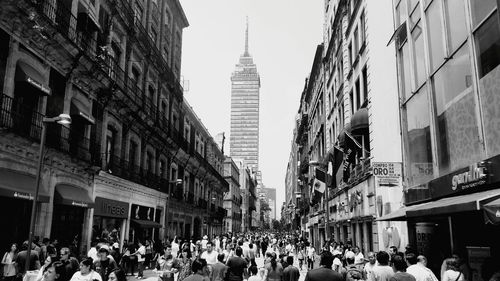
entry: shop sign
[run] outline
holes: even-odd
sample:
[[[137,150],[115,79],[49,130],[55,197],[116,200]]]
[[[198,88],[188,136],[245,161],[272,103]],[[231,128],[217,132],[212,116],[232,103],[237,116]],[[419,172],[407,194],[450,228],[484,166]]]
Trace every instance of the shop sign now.
[[[87,203],[82,202],[78,202],[72,201],[71,204],[73,206],[83,207],[85,208],[89,207]]]
[[[430,252],[430,247],[434,233],[435,228],[434,224],[430,223],[417,223],[416,226],[417,253],[421,253],[426,256],[429,256]]]
[[[97,216],[109,217],[122,218],[127,218],[129,211],[129,204],[125,202],[118,201],[104,198],[100,197],[96,197],[95,202],[94,215]]]
[[[500,155],[499,155],[492,158],[476,163],[471,164],[471,165],[444,176],[436,179],[429,182],[430,192],[432,198],[438,198],[451,195],[455,193],[472,192],[476,192],[488,185],[500,181],[500,174],[496,171],[500,170]]]
[[[372,165],[372,171],[375,178],[376,184],[377,182],[377,187],[397,187],[402,186],[402,167],[401,163],[397,162],[373,162]]]
[[[16,198],[28,200],[34,200],[34,196],[30,193],[20,192],[14,192],[14,195],[12,195]]]

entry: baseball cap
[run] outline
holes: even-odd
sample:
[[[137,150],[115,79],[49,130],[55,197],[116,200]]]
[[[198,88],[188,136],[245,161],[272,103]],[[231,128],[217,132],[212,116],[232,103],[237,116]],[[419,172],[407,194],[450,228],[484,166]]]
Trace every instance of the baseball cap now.
[[[105,245],[102,245],[98,251],[99,253],[104,252],[109,253],[109,246]]]

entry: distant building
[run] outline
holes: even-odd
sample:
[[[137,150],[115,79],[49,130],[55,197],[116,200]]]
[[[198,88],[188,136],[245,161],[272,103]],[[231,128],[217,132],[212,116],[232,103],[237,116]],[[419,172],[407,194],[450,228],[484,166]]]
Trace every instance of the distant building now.
[[[248,50],[248,22],[247,27],[245,41],[245,52],[240,58],[235,70],[232,74],[231,79],[231,118],[230,141],[230,156],[234,158],[244,159],[251,171],[258,172],[259,142],[259,101],[260,77],[253,59]]]
[[[226,211],[226,215],[223,222],[224,226],[224,232],[229,232],[236,233],[241,231],[242,217],[241,206],[243,199],[240,190],[240,171],[238,167],[231,157],[226,157],[224,163],[224,177],[229,184],[229,192],[225,193],[224,198],[224,207]]]

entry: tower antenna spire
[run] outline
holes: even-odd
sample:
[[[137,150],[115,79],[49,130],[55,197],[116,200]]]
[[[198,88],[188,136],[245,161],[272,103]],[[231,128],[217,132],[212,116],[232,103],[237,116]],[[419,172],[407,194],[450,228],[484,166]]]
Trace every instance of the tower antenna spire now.
[[[246,18],[246,24],[245,41],[245,51],[244,56],[249,56],[248,45],[248,25],[249,27],[248,20],[248,15]]]

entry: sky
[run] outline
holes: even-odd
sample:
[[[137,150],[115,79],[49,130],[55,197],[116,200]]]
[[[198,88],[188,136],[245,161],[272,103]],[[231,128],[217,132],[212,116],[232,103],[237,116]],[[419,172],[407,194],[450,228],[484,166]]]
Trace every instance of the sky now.
[[[183,32],[182,61],[181,71],[185,84],[185,97],[212,136],[225,131],[226,136],[225,153],[229,153],[231,86],[230,77],[240,56],[244,52],[246,21],[247,15],[249,23],[249,51],[253,58],[261,78],[260,101],[260,114],[259,167],[262,172],[263,183],[267,188],[276,188],[276,214],[279,219],[282,202],[285,200],[285,176],[291,149],[293,130],[304,83],[311,69],[316,48],[322,41],[324,0],[179,0],[190,24]]]

